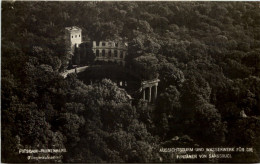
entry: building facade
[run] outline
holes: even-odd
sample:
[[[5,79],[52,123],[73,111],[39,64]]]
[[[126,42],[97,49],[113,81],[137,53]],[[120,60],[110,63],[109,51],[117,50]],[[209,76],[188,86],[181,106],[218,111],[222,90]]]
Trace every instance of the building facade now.
[[[91,48],[93,52],[95,57],[94,61],[114,62],[124,66],[125,64],[125,59],[127,55],[128,45],[126,42],[105,41],[101,41],[97,42],[98,41],[94,41],[92,42],[92,46]],[[66,27],[65,30],[65,38],[67,50],[67,52],[71,54],[72,58],[72,63],[77,64],[75,65],[81,64],[82,66],[82,63],[81,58],[82,59],[90,54],[89,52],[84,52],[86,53],[82,54],[83,51],[82,48],[87,47],[82,44],[89,44],[89,40],[88,42],[83,42],[82,37],[82,29],[78,27],[74,26],[70,27]],[[88,62],[84,63],[87,64]]]
[[[93,41],[93,46],[92,48],[95,55],[95,61],[99,61],[114,62],[123,65],[125,65],[125,59],[127,55],[128,45],[127,43],[118,42],[110,41],[101,41],[99,42]]]

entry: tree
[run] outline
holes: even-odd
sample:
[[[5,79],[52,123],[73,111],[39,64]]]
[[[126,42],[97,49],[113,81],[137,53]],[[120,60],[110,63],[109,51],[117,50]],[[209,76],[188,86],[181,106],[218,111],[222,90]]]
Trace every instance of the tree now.
[[[260,58],[259,54],[260,52],[259,50],[255,50],[257,51],[254,51],[247,53],[245,57],[243,58],[242,59],[246,66],[250,68],[250,67],[253,68],[253,75],[256,76],[260,76]]]
[[[90,162],[99,161],[114,162],[118,161],[127,162],[141,161],[141,160],[150,161],[154,161],[153,150],[146,153],[139,160],[132,156],[133,152],[141,154],[147,146],[151,148],[151,143],[155,143],[155,139],[146,129],[145,125],[137,121],[138,117],[136,113],[135,108],[130,105],[129,97],[125,91],[119,88],[109,80],[105,79],[100,82],[86,87],[80,83],[74,82],[77,86],[76,87],[80,92],[71,93],[78,101],[78,95],[80,95],[82,104],[67,104],[66,111],[79,111],[76,113],[81,113],[84,118],[84,123],[81,121],[77,115],[66,113],[58,120],[62,121],[65,128],[60,129],[64,134],[64,135],[72,138],[79,136],[79,138],[73,140],[76,145],[71,148],[79,153],[72,152],[68,153],[65,158],[65,161],[76,162],[86,162],[86,161]],[[79,128],[80,122],[83,123],[83,127]],[[72,81],[73,77],[69,77],[68,81]],[[138,143],[142,143],[140,147]],[[79,80],[75,79],[73,80],[77,81]],[[71,119],[72,115],[74,119]],[[143,144],[144,148],[141,148]]]
[[[180,92],[174,86],[170,85],[159,97],[157,103],[157,107],[155,112],[157,116],[156,118],[164,122],[163,119],[167,119],[167,122],[171,122],[176,119],[178,113],[181,108],[180,97]],[[169,124],[168,126],[170,126]]]
[[[224,143],[225,141],[225,133],[227,132],[225,123],[223,123],[221,119],[221,115],[220,115],[215,107],[204,100],[200,100],[195,106],[195,122],[192,124],[196,126],[195,127],[194,131],[196,136],[200,139],[198,140],[204,141],[204,144],[207,143],[218,145],[220,143]]]
[[[145,54],[143,55],[138,57],[134,59],[133,64],[135,71],[139,71],[137,72],[142,79],[146,79],[148,80],[156,78],[157,76],[158,59],[156,58],[154,54]]]
[[[160,86],[161,88],[165,88],[169,86],[169,85],[180,86],[181,86],[185,79],[184,76],[183,72],[179,69],[174,66],[173,64],[169,63],[163,63],[159,65],[159,69],[158,71],[160,75]]]

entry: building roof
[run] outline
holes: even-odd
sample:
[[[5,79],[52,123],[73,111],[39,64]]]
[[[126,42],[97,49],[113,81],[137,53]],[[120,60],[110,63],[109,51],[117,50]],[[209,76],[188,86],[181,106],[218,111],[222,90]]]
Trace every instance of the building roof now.
[[[64,29],[71,31],[78,31],[82,29],[76,26],[70,26],[72,27],[67,27]]]

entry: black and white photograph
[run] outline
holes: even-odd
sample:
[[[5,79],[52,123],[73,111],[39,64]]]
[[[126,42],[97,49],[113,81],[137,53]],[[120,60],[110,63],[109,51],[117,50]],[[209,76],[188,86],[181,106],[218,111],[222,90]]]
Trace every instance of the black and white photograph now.
[[[1,163],[260,163],[260,1],[29,1],[3,0],[1,4]]]

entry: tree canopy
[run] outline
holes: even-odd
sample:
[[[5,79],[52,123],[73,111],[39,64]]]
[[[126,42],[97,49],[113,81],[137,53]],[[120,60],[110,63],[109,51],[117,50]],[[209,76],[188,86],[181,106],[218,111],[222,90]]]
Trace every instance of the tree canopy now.
[[[63,158],[56,161],[46,159],[42,162],[187,162],[181,160],[177,161],[173,155],[158,152],[161,146],[184,146],[192,147],[197,145],[207,147],[235,146],[253,147],[254,152],[244,156],[235,153],[231,159],[219,159],[214,162],[259,162],[260,125],[259,123],[260,105],[260,10],[258,2],[83,2],[79,1],[63,2],[53,2],[41,1],[37,2],[5,1],[2,4],[1,81],[2,133],[2,161],[7,163],[16,162],[37,162],[28,160],[25,154],[19,154],[19,149],[53,148],[66,149],[67,153],[61,154]],[[71,58],[66,52],[64,36],[66,27],[77,26],[82,28],[83,41],[118,40],[128,40],[127,68],[142,80],[160,79],[157,101],[152,105],[142,100],[132,103],[128,92],[109,79],[104,79],[89,86],[75,74],[70,74],[65,79],[59,74],[67,69]],[[88,64],[95,60],[90,45],[86,44],[82,50],[87,56],[82,61]],[[195,162],[210,162],[208,159]],[[100,74],[106,74],[105,69]]]

